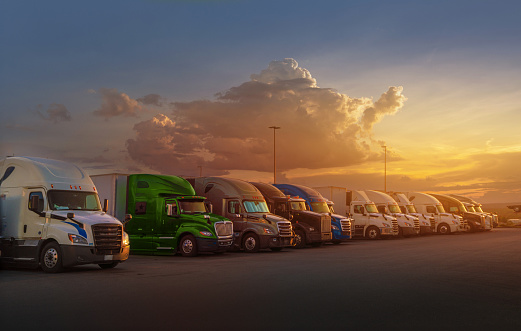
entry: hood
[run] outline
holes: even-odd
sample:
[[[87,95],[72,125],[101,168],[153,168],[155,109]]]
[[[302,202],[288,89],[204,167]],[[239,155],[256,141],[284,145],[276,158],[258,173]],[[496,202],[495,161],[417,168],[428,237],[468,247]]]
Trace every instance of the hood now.
[[[67,213],[73,213],[74,215],[73,219],[78,222],[89,225],[104,223],[117,224],[121,225],[121,222],[115,218],[101,211],[86,211],[76,210],[72,211],[68,210],[61,211],[52,211],[50,214],[58,218],[67,219]]]

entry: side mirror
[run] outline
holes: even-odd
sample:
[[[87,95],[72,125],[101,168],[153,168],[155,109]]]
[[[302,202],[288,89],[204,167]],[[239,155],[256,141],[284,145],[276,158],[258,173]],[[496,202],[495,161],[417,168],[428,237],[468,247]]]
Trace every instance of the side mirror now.
[[[108,199],[104,199],[103,209],[103,213],[104,212],[106,213],[108,211],[108,207],[109,203]]]
[[[70,212],[68,213],[67,214],[67,218],[72,219],[75,217],[75,214]]]
[[[132,219],[132,215],[131,214],[127,214],[126,213],[125,218],[123,223],[125,224],[131,220]],[[105,201],[107,201],[106,199]]]

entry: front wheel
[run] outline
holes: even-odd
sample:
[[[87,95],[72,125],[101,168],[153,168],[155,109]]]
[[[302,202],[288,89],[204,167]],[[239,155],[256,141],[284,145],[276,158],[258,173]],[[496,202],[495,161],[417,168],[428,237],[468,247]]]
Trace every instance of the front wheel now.
[[[366,231],[366,236],[368,239],[375,240],[379,238],[380,236],[380,230],[375,226],[370,226]]]
[[[294,235],[295,233],[294,240],[294,246],[297,248],[304,248],[306,245],[305,237],[305,233],[303,230],[297,229],[299,230],[295,230]]]
[[[259,251],[260,247],[260,243],[259,239],[257,235],[253,233],[248,233],[243,239],[243,247],[246,253],[254,253]]]
[[[443,234],[450,234],[451,232],[450,228],[448,224],[442,223],[444,224],[440,224],[438,228],[438,233]]]
[[[98,264],[101,269],[111,269],[115,267],[120,263],[118,262],[111,262],[113,263],[103,264]]]
[[[41,266],[42,270],[46,272],[53,273],[61,272],[64,269],[62,263],[63,259],[60,247],[56,242],[50,242],[45,245],[41,252],[40,258]]]
[[[181,255],[185,257],[193,257],[197,255],[197,245],[195,237],[192,235],[187,235],[182,238],[182,239],[180,243],[179,248]]]

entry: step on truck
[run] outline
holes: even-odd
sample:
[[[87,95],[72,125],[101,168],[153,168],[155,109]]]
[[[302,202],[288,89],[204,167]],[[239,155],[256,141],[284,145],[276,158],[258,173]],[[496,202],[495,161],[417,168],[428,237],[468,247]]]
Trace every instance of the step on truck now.
[[[68,267],[85,264],[97,264],[103,269],[112,268],[129,258],[129,239],[123,228],[123,223],[102,211],[98,194],[92,181],[82,169],[71,163],[48,159],[28,157],[10,157],[0,161],[0,258],[4,263],[30,267],[40,267],[47,272],[59,272]]]
[[[492,213],[484,212],[481,204],[474,200],[470,198],[460,195],[450,194],[450,196],[454,197],[463,203],[466,207],[469,212],[474,212],[485,216],[485,230],[488,231],[492,230],[493,227],[497,227],[499,223],[498,215]]]
[[[295,236],[294,242],[294,246],[298,248],[302,248],[309,244],[316,246],[331,240],[331,231],[327,233],[327,224],[332,224],[331,216],[329,215],[307,210],[306,205],[306,201],[302,198],[284,194],[281,190],[271,184],[254,182],[253,184],[261,193],[264,197],[268,205],[270,211],[291,221]],[[342,228],[342,233],[346,238],[350,238],[350,224],[347,219]],[[340,243],[340,240],[336,240],[332,243]],[[326,229],[325,233],[322,229]]]
[[[483,231],[486,229],[485,220],[485,216],[481,214],[473,212],[469,212],[463,203],[457,199],[448,195],[442,194],[428,193],[437,199],[441,202],[445,210],[456,215],[461,216],[467,225],[467,232]]]
[[[383,192],[372,190],[366,190],[365,192],[369,199],[374,202],[379,212],[386,215],[389,215],[397,219],[398,224],[399,228],[399,236],[407,237],[420,234],[420,223],[418,218],[410,215],[403,214],[395,200],[390,196]]]
[[[109,201],[107,208],[110,214],[121,220],[131,218],[124,226],[130,237],[131,247],[131,253],[135,254],[156,255],[173,255],[179,253],[183,256],[191,257],[203,252],[221,253],[226,251],[232,243],[232,223],[224,217],[210,213],[205,197],[196,195],[195,191],[188,181],[181,177],[149,174],[105,174],[91,176],[97,188],[101,198]]]
[[[219,177],[198,177],[188,179],[198,194],[206,197],[213,207],[214,212],[227,218],[233,222],[233,250],[241,249],[251,253],[268,248],[274,251],[279,251],[286,247],[292,246],[293,232],[290,221],[280,216],[270,213],[264,197],[255,186],[243,180]]]
[[[461,216],[446,212],[445,208],[440,201],[433,196],[422,192],[403,192],[409,201],[414,204],[416,210],[423,215],[429,216],[434,218],[434,232],[441,234],[447,234],[467,231],[467,227],[466,223]]]
[[[423,235],[427,234],[431,234],[435,232],[435,228],[436,224],[433,216],[429,216],[418,212],[416,209],[414,204],[412,204],[404,193],[390,192],[389,194],[397,203],[400,209],[403,214],[410,215],[418,218],[420,227],[420,234]]]

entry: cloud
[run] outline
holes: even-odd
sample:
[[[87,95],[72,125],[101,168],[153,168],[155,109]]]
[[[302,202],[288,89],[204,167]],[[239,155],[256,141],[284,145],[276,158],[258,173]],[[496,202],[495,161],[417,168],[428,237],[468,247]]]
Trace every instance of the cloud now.
[[[159,107],[163,106],[163,104],[161,96],[157,94],[149,94],[135,100],[145,105],[153,105]]]
[[[40,110],[44,107],[42,105],[38,105],[37,113],[42,119],[47,121],[51,121],[56,124],[57,123],[65,121],[71,121],[71,114],[63,104],[52,103],[45,112],[45,113]]]
[[[135,117],[145,109],[135,100],[131,98],[126,94],[118,91],[117,89],[111,88],[100,88],[99,91],[102,97],[102,103],[101,107],[97,110],[93,111],[93,115],[104,117],[106,119],[118,116],[122,116]]]
[[[377,145],[377,150],[373,152],[372,127],[386,115],[397,113],[406,99],[402,94],[402,87],[391,87],[375,102],[370,98],[353,98],[329,88],[320,88],[308,70],[300,67],[294,58],[271,62],[267,69],[251,76],[251,80],[215,95],[215,99],[172,103],[172,113],[159,115],[150,120],[136,124],[134,129],[137,133],[136,138],[127,140],[127,148],[132,158],[156,170],[187,169],[192,166],[203,165],[206,170],[222,173],[233,170],[273,171],[273,130],[267,128],[274,125],[282,127],[276,132],[277,168],[281,171],[298,168],[313,169],[360,164],[373,155],[381,155],[381,147]]]

